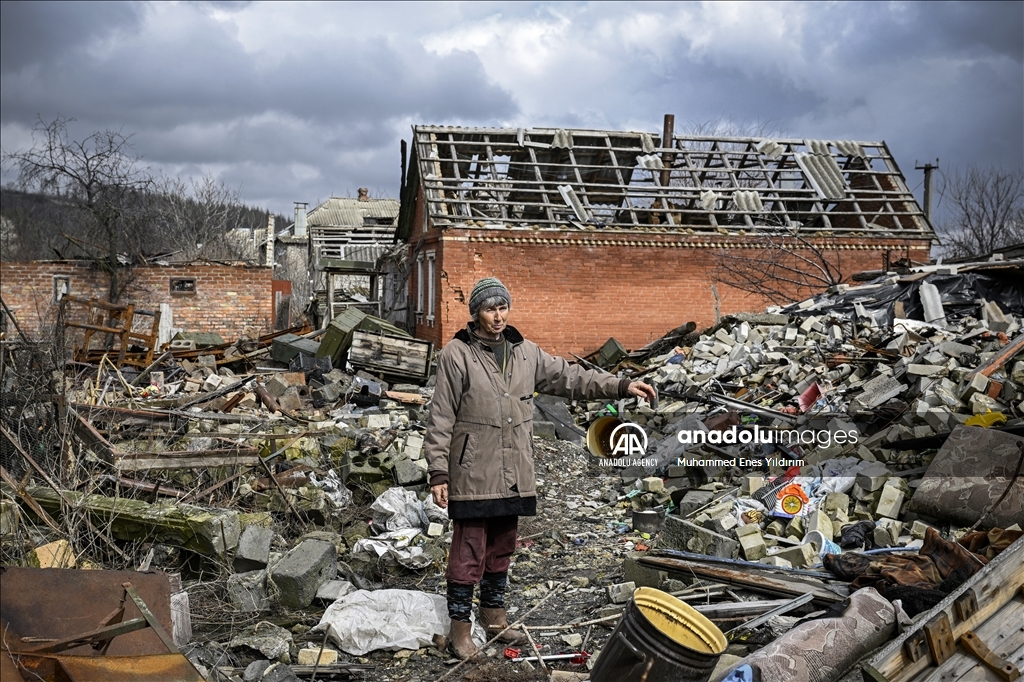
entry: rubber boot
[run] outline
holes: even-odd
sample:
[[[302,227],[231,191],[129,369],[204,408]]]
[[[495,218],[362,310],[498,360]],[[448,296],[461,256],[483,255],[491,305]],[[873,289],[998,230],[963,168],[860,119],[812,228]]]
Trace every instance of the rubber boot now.
[[[484,627],[488,640],[492,638],[503,630],[508,627],[507,616],[505,608],[481,608],[480,611],[481,622]],[[497,640],[501,642],[514,645],[526,645],[530,642],[524,632],[510,629],[504,632]]]
[[[473,641],[471,635],[471,623],[461,621],[452,619],[450,628],[449,639],[450,647],[457,658],[463,660],[481,658],[483,653],[476,645]]]

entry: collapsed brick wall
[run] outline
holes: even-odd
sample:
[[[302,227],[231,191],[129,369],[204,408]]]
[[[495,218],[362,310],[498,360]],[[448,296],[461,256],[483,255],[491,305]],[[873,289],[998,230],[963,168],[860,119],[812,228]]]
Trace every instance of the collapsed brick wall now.
[[[734,248],[745,246],[742,237],[729,238],[679,235],[589,234],[566,232],[525,233],[482,229],[448,229],[443,235],[432,228],[412,250],[436,252],[438,277],[438,312],[432,327],[420,316],[415,335],[443,346],[468,320],[467,300],[474,283],[483,276],[498,276],[509,288],[513,298],[511,324],[554,355],[589,354],[612,336],[628,349],[639,348],[692,319],[701,329],[714,323],[717,315],[761,310],[775,303],[714,281],[717,251],[724,245]],[[842,272],[847,276],[857,272],[884,268],[888,251],[891,260],[906,256],[918,261],[928,261],[929,240],[853,239],[837,242]],[[417,296],[415,272],[410,283],[411,301]]]
[[[170,305],[173,316],[173,327],[189,331],[218,333],[229,341],[238,338],[246,325],[257,325],[266,332],[271,331],[273,298],[271,291],[272,271],[271,267],[203,263],[163,266],[134,267],[128,275],[130,282],[119,304],[132,303],[137,308],[154,311],[159,310],[162,303]],[[0,289],[4,301],[14,314],[21,329],[33,339],[50,334],[59,308],[54,301],[54,276],[70,277],[70,294],[80,298],[107,299],[108,277],[86,262],[33,261],[29,262],[0,262]],[[194,292],[171,293],[171,279],[195,280]]]

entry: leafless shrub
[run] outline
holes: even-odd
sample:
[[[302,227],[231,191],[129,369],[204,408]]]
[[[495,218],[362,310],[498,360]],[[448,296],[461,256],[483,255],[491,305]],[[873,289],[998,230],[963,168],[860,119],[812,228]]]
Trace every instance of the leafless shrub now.
[[[980,256],[988,254],[999,248],[1024,242],[1024,171],[969,167],[943,176],[940,192],[940,202],[949,214],[936,226],[944,245],[944,255],[949,257]]]
[[[812,240],[798,235],[765,233],[749,239],[754,239],[754,247],[720,249],[716,254],[715,280],[737,289],[759,296],[772,303],[781,304],[797,301],[824,290],[843,281],[841,253],[829,239],[816,237]]]

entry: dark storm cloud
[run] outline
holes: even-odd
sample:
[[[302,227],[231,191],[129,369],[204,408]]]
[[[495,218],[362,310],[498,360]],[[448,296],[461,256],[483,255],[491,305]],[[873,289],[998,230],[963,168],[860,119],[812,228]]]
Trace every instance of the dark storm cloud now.
[[[748,131],[759,126],[801,138],[887,140],[914,186],[913,160],[941,156],[944,164],[1020,165],[1024,130],[1023,3],[936,3],[484,4],[361,3],[313,5],[212,2],[169,4],[3,3],[0,105],[5,150],[24,144],[35,117],[74,116],[73,134],[80,137],[104,128],[123,128],[154,170],[195,176],[210,170],[253,200],[286,211],[292,201],[350,194],[359,185],[397,195],[399,139],[409,136],[409,123],[659,129],[662,113],[676,113],[678,130],[717,120]]]
[[[92,43],[123,30],[131,30],[138,25],[141,15],[140,7],[134,2],[47,2],[39,3],[4,0],[0,5],[0,72],[5,74],[29,66],[40,66],[64,55],[75,54]]]

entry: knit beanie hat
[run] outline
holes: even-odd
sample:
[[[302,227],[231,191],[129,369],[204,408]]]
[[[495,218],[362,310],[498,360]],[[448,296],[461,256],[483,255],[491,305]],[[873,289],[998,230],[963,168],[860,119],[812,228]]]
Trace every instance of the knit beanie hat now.
[[[511,297],[509,291],[497,278],[491,277],[481,279],[477,282],[472,291],[469,300],[470,315],[476,315],[480,307],[488,298],[498,296],[504,298],[508,306],[511,307]]]

